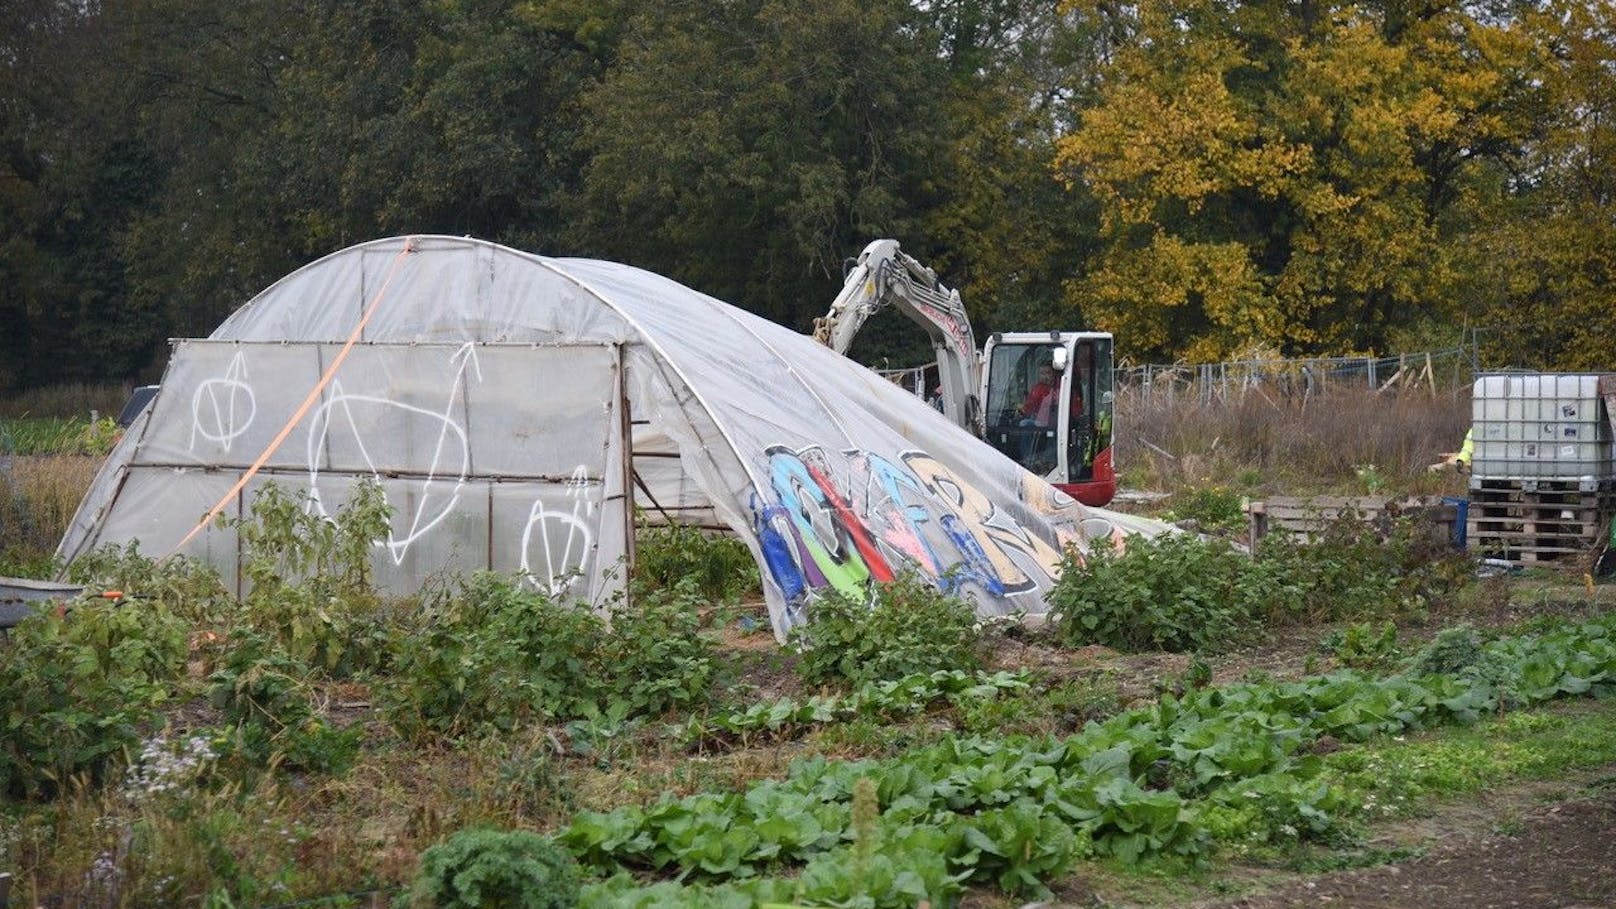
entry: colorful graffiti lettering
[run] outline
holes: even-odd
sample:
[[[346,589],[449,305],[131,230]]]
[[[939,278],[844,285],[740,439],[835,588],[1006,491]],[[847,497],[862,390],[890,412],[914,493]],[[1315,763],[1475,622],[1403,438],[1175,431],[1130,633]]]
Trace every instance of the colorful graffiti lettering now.
[[[1008,552],[1021,553],[1031,557],[1048,577],[1058,574],[1062,553],[1053,545],[1028,532],[1010,516],[999,511],[991,499],[927,454],[912,451],[903,456],[906,464],[934,494],[944,499],[968,524],[980,530],[986,539],[981,546],[1005,583],[1007,591],[1019,592],[1034,588],[1035,582],[1010,559]]]
[[[1063,538],[1052,543],[1033,535],[972,485],[921,451],[903,453],[900,464],[856,449],[831,454],[818,447],[795,450],[783,445],[768,448],[771,493],[753,497],[753,523],[770,576],[794,609],[815,590],[827,586],[849,596],[864,597],[871,581],[888,582],[900,571],[912,571],[955,593],[971,587],[996,598],[1025,593],[1046,585],[1059,568]]]

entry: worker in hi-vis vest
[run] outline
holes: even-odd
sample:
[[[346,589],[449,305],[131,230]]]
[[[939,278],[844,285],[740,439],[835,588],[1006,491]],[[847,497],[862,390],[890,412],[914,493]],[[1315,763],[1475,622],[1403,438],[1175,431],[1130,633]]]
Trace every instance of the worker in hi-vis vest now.
[[[1460,448],[1458,452],[1442,453],[1442,460],[1437,463],[1429,465],[1428,470],[1433,472],[1448,469],[1453,469],[1463,473],[1468,473],[1471,468],[1474,448],[1473,429],[1467,431]]]

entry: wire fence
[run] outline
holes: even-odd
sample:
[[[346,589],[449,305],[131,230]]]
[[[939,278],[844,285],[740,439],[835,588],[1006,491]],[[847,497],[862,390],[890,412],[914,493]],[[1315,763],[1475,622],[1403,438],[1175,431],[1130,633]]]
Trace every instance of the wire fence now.
[[[1327,357],[1241,360],[1198,364],[1173,364],[1119,365],[1114,373],[1118,390],[1136,398],[1159,398],[1168,403],[1208,403],[1241,399],[1257,389],[1266,394],[1305,400],[1337,390],[1403,391],[1420,389],[1432,394],[1469,387],[1477,371],[1476,348],[1466,346],[1443,350],[1387,356]],[[934,364],[921,367],[877,370],[884,377],[922,397],[928,396],[928,383],[936,384]]]
[[[1121,365],[1116,369],[1116,385],[1136,396],[1162,399],[1169,403],[1208,403],[1243,399],[1249,393],[1260,389],[1266,395],[1306,400],[1335,390],[1362,389],[1378,392],[1397,390],[1424,390],[1434,396],[1441,392],[1471,385],[1476,369],[1475,348],[1460,347],[1445,350],[1380,357],[1324,357],[1228,361],[1220,363]]]

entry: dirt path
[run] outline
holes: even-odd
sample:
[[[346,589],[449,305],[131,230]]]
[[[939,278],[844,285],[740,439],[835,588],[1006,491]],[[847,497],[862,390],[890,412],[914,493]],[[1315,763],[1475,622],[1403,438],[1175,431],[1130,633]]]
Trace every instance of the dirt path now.
[[[1537,807],[1535,811],[1506,826],[1508,831],[1438,847],[1423,857],[1399,864],[1339,872],[1283,885],[1265,893],[1210,905],[1206,909],[1279,909],[1283,907],[1340,906],[1385,909],[1616,909],[1616,789],[1603,787],[1569,801]]]

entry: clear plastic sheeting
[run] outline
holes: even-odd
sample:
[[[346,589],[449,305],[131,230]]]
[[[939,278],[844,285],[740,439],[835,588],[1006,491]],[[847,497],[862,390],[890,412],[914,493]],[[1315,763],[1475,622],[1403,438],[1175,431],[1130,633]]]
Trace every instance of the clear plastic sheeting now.
[[[148,553],[178,544],[221,485],[227,491],[289,420],[296,424],[263,473],[300,479],[326,509],[347,479],[379,476],[395,509],[393,534],[377,548],[393,589],[407,589],[435,572],[484,566],[526,572],[537,586],[598,599],[627,552],[628,500],[652,519],[728,528],[747,543],[758,561],[776,633],[783,637],[828,589],[856,596],[901,573],[914,573],[973,601],[981,615],[1040,614],[1067,552],[1085,553],[1092,537],[1159,532],[1163,526],[1083,507],[951,423],[910,393],[806,337],[649,272],[609,262],[538,257],[468,238],[416,237],[376,241],[336,253],[283,279],[234,313],[206,343],[181,344],[138,445],[123,445],[102,471],[62,547],[65,557],[140,533]],[[118,489],[121,481],[149,468],[168,469],[176,485],[198,484],[173,500],[144,478],[134,499]],[[293,412],[353,337],[359,340],[308,413]],[[171,500],[188,502],[185,520],[152,517]],[[217,558],[225,543],[210,530],[192,542]]]
[[[121,457],[125,481],[79,551],[107,542],[137,541],[148,555],[182,552],[214,564],[239,591],[238,549],[231,522],[242,517],[266,482],[303,496],[310,510],[329,517],[340,513],[358,481],[378,482],[392,512],[389,534],[377,544],[375,560],[382,587],[404,593],[445,572],[487,569],[520,574],[546,590],[601,603],[620,587],[624,571],[608,571],[624,559],[628,524],[618,345],[363,344],[354,347],[315,400],[308,395],[338,360],[336,344],[191,341],[178,344],[149,418]],[[196,533],[192,530],[222,500],[221,516]],[[236,482],[257,465],[250,478],[232,495]]]

